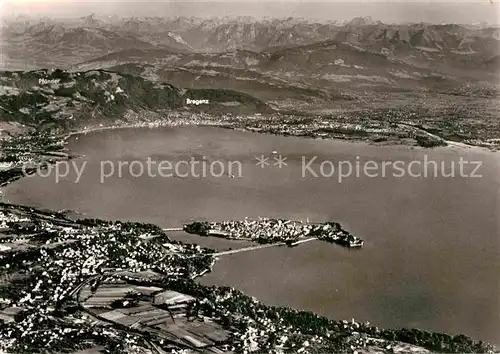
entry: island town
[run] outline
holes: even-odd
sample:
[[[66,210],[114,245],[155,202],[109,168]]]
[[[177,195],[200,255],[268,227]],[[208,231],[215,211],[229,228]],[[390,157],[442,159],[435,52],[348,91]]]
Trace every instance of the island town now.
[[[359,248],[363,246],[364,240],[354,236],[342,228],[340,224],[336,222],[315,223],[278,219],[262,218],[254,220],[247,218],[241,221],[205,222],[195,222],[184,225],[183,229],[189,233],[197,234],[201,236],[210,236],[231,239],[248,240],[262,244],[273,243],[284,243],[290,246],[296,246],[304,241],[316,239],[338,244],[350,248]]]

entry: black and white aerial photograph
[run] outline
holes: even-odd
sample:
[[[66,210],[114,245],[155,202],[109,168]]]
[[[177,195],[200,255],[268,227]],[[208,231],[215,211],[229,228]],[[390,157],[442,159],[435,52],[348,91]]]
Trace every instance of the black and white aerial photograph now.
[[[212,0],[1,0],[0,5],[0,354],[235,354],[500,353],[500,0],[381,1]]]

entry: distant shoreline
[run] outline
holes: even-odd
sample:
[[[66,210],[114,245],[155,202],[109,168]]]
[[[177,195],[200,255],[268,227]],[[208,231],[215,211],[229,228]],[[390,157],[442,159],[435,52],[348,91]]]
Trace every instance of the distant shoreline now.
[[[428,149],[432,150],[455,151],[466,151],[474,153],[479,153],[494,156],[498,156],[500,161],[500,150],[494,150],[479,146],[469,145],[464,143],[444,140],[447,144],[446,146],[426,147],[392,143],[384,144],[378,144],[373,142],[360,139],[345,139],[326,137],[303,136],[297,135],[278,134],[266,131],[257,131],[249,127],[241,127],[232,125],[216,124],[167,121],[153,121],[112,126],[99,126],[56,135],[66,145],[69,139],[73,137],[84,136],[90,133],[96,133],[115,130],[136,129],[142,129],[147,128],[152,129],[169,127],[173,128],[194,126],[199,127],[210,127],[220,129],[238,130],[250,133],[265,135],[272,135],[286,137],[291,137],[305,139],[313,139],[326,140],[354,144],[361,144],[368,147],[379,148],[381,147],[392,148],[417,149],[421,151]],[[16,175],[5,182],[0,182],[0,197],[2,194],[2,188],[22,178]],[[66,147],[62,152],[67,156],[61,156],[64,160],[80,157],[72,154]],[[10,173],[18,169],[22,169],[24,166],[18,165],[0,172],[0,175]],[[48,150],[47,154],[51,153]]]
[[[152,122],[144,123],[127,124],[118,126],[107,126],[84,129],[60,135],[65,140],[74,136],[85,135],[89,133],[101,132],[114,130],[137,129],[150,128],[150,129],[170,127],[172,128],[193,126],[245,131],[246,132],[264,135],[274,135],[286,137],[291,137],[307,139],[311,139],[328,140],[341,142],[365,144],[374,148],[383,147],[406,147],[412,149],[426,150],[427,149],[434,150],[455,148],[477,152],[492,153],[499,153],[500,150],[493,150],[486,147],[474,145],[442,139],[447,144],[446,146],[426,147],[414,145],[391,143],[381,144],[361,139],[345,139],[326,137],[320,137],[280,134],[264,131],[257,131],[249,127],[240,127],[228,125],[216,124],[182,123],[177,123],[157,121]]]

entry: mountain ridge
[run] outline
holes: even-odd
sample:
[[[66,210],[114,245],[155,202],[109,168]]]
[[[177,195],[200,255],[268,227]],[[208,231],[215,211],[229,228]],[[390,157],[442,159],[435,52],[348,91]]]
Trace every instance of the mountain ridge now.
[[[21,45],[20,41],[31,44],[41,43],[52,44],[64,38],[63,45],[69,48],[80,45],[81,37],[93,35],[96,40],[95,48],[100,50],[94,57],[100,56],[124,49],[165,48],[180,52],[223,52],[241,49],[259,52],[274,47],[285,47],[305,45],[330,40],[346,42],[372,50],[378,50],[382,47],[410,51],[420,48],[425,48],[448,54],[454,51],[463,55],[482,55],[487,59],[499,53],[500,29],[495,27],[469,26],[454,24],[427,24],[423,23],[399,25],[387,24],[364,17],[355,18],[346,23],[330,22],[317,22],[298,18],[256,20],[244,17],[236,18],[201,19],[191,18],[128,18],[87,16],[79,19],[65,20],[44,19],[40,20],[18,19],[13,21],[4,19],[2,29],[6,56],[18,58],[21,49],[38,56],[37,51]],[[93,58],[89,56],[83,58],[77,54],[72,58],[66,57],[67,66]],[[57,56],[57,49],[49,47],[43,47],[45,52],[53,52]],[[115,42],[107,45],[98,42],[98,35],[102,41]]]

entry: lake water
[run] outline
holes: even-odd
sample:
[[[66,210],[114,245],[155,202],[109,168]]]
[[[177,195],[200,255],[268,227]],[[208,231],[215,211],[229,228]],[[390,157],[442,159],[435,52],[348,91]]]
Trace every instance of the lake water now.
[[[383,327],[411,327],[451,333],[462,333],[500,345],[500,174],[498,154],[454,148],[429,150],[400,147],[376,147],[365,144],[264,135],[206,127],[185,127],[153,129],[126,129],[89,134],[69,139],[69,149],[85,157],[74,162],[80,167],[86,164],[81,179],[75,184],[76,174],[72,173],[57,183],[54,175],[29,177],[7,186],[4,198],[11,202],[52,209],[73,209],[92,217],[135,220],[173,227],[192,220],[224,220],[263,216],[315,221],[336,220],[355,235],[365,239],[365,247],[357,252],[321,242],[311,242],[292,249],[281,247],[225,256],[217,264],[213,272],[202,279],[202,283],[234,286],[268,304],[293,306],[337,319],[356,319]],[[429,177],[394,177],[391,168],[382,178],[381,171],[347,177],[339,184],[337,173],[328,178],[330,162],[350,161],[353,166],[371,161],[379,163],[399,160],[407,164],[412,161],[423,161],[425,154],[430,161],[444,162],[445,172],[450,173],[451,161],[455,161],[455,177]],[[148,156],[154,162],[168,161],[172,164],[194,157],[199,161],[205,155],[208,162],[222,161],[227,169],[221,177],[151,177],[157,170],[137,178],[141,162],[145,167]],[[234,243],[178,233],[175,238],[217,248],[239,247]],[[461,157],[469,161],[481,161],[480,178],[459,177],[458,161]],[[118,161],[138,161],[131,174],[126,166],[118,177]],[[270,166],[263,168],[255,165],[260,154],[269,157]],[[112,163],[116,173],[101,182],[101,163],[106,160],[104,173],[109,175]],[[281,169],[272,163],[279,154],[287,158]],[[316,160],[311,166],[317,177],[302,169],[316,155]],[[414,176],[424,169],[418,165],[411,168]],[[230,161],[234,169],[234,179],[228,176]],[[470,175],[474,167],[465,167],[465,174]],[[319,163],[324,161],[324,168],[322,177]]]

